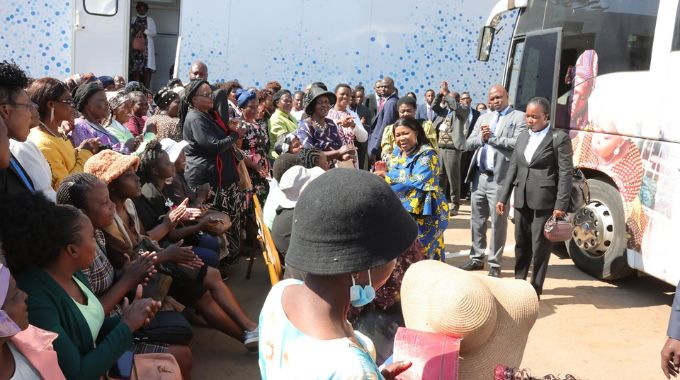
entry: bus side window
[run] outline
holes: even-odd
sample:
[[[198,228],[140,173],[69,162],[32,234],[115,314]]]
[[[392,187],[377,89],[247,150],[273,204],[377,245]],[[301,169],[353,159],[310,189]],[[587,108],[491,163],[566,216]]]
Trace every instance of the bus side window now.
[[[679,3],[677,10],[675,22],[674,34],[672,46],[672,51],[680,51],[680,5]]]

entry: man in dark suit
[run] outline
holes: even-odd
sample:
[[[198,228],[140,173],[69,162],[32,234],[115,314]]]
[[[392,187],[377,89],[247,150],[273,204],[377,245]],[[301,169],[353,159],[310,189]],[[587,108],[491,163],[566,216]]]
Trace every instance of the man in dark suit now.
[[[507,91],[503,86],[498,84],[491,87],[489,93],[489,101],[494,107],[495,111],[479,117],[470,136],[466,141],[466,150],[474,150],[471,164],[468,170],[466,181],[471,182],[471,221],[472,245],[469,262],[460,267],[465,270],[483,269],[485,253],[487,246],[486,236],[487,228],[487,220],[491,219],[492,229],[491,249],[488,260],[490,276],[499,277],[502,257],[507,234],[507,218],[494,212],[497,198],[497,193],[507,173],[518,135],[526,129],[525,113],[514,109],[509,104]]]
[[[370,133],[371,124],[374,116],[367,107],[363,105],[364,99],[364,86],[359,85],[354,88],[352,99],[351,97],[349,108],[353,111],[356,112],[360,119],[366,130]],[[367,142],[362,142],[356,141],[355,144],[357,148],[358,152],[359,168],[361,169],[368,170]]]
[[[470,112],[467,119],[465,136],[466,140],[470,135],[476,122],[480,115],[480,112],[475,109],[471,106],[472,100],[470,93],[466,91],[461,93],[460,103],[470,108]],[[470,184],[465,181],[466,172],[462,171],[460,179],[461,183],[461,198],[468,198],[470,191]],[[461,158],[461,168],[469,168],[471,161],[473,152],[469,151],[463,151]]]
[[[425,93],[425,103],[418,106],[416,113],[416,119],[421,120],[428,120],[433,122],[439,116],[446,116],[446,113],[442,114],[436,112],[434,105],[435,99],[435,91],[429,88]],[[441,110],[441,107],[438,108]]]
[[[382,136],[385,126],[392,124],[398,119],[397,104],[398,101],[397,94],[393,79],[389,77],[384,77],[379,83],[380,92],[385,96],[378,102],[378,112],[372,124],[371,131],[368,141],[368,146],[369,166],[381,157],[381,146]]]
[[[374,93],[367,96],[364,102],[364,104],[371,112],[374,117],[377,115],[379,106],[380,99],[384,97],[382,84],[382,80],[377,80],[374,85]]]
[[[461,156],[466,146],[466,124],[470,110],[470,108],[459,102],[460,98],[458,94],[454,92],[449,92],[448,83],[445,81],[441,83],[440,92],[434,99],[432,108],[440,115],[445,114],[444,119],[440,124],[438,128],[438,139],[439,155],[442,166],[442,176],[440,180],[441,184],[448,183],[449,207],[451,216],[457,215],[460,204],[461,166]],[[442,103],[446,104],[446,110],[441,107]],[[446,190],[443,194],[447,195]]]
[[[571,140],[565,131],[552,129],[548,120],[550,112],[550,105],[546,98],[534,98],[527,104],[526,117],[529,130],[522,132],[517,139],[515,154],[511,158],[510,166],[502,187],[498,194],[496,209],[498,214],[503,215],[512,190],[514,189],[516,255],[515,278],[526,279],[533,258],[533,266],[531,283],[540,297],[547,270],[552,244],[543,234],[544,226],[551,216],[558,218],[564,217],[569,207],[573,176],[572,151]]]

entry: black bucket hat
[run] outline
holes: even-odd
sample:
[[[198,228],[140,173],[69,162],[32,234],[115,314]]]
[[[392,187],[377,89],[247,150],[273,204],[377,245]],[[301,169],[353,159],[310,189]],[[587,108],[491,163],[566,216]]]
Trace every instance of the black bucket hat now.
[[[305,96],[303,104],[305,113],[310,116],[313,115],[314,109],[314,105],[318,98],[322,96],[327,96],[329,99],[332,107],[336,103],[337,99],[334,93],[328,91],[316,86],[312,86]]]
[[[417,224],[403,206],[389,185],[381,178],[371,173],[354,169],[335,168],[327,172],[311,182],[300,196],[295,209],[292,233],[286,263],[298,270],[317,275],[332,275],[361,272],[384,264],[398,257],[410,247],[417,237],[418,229]]]

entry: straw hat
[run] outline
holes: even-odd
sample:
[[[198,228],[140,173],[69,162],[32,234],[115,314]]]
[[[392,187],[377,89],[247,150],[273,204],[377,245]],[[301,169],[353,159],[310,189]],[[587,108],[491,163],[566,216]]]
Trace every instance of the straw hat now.
[[[406,327],[417,330],[461,337],[459,372],[459,379],[493,379],[495,366],[500,363],[514,368],[520,365],[529,333],[537,318],[538,312],[538,299],[532,286],[526,281],[510,279],[501,279],[470,273],[438,261],[426,260],[414,264],[406,271],[401,288],[402,308]]]

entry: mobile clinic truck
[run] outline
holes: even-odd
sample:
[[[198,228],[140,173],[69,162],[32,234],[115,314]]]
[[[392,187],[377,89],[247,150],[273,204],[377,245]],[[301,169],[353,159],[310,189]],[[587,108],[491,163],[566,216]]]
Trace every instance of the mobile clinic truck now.
[[[173,63],[175,69],[171,75],[187,80],[190,63],[198,58],[208,64],[210,81],[237,79],[247,85],[261,86],[268,80],[279,80],[285,88],[298,89],[311,82],[321,80],[332,86],[338,83],[363,84],[370,90],[374,82],[384,75],[392,76],[402,94],[410,90],[422,95],[427,88],[438,89],[440,80],[448,80],[456,91],[471,90],[473,99],[484,102],[488,86],[501,78],[503,64],[512,28],[511,24],[497,35],[493,65],[479,64],[475,58],[478,25],[484,21],[492,6],[493,0],[440,0],[421,2],[402,0],[353,0],[342,2],[331,2],[320,0],[259,0],[247,1],[225,0],[150,0],[148,15],[156,21],[157,33],[154,39],[157,71],[152,78],[152,88],[157,89],[168,81]],[[93,72],[97,75],[127,75],[130,45],[129,25],[135,14],[133,0],[0,0],[3,11],[0,44],[2,59],[14,59],[34,77],[50,76],[63,79],[75,73]]]
[[[518,15],[504,74],[504,83],[510,93],[510,102],[522,110],[532,96],[544,96],[552,102],[552,120],[555,126],[569,131],[574,149],[574,163],[587,177],[591,192],[591,202],[573,215],[576,230],[567,245],[568,254],[579,268],[598,278],[611,280],[627,276],[637,270],[674,284],[680,280],[680,256],[677,251],[680,220],[680,123],[672,101],[680,84],[680,8],[679,0],[602,0],[580,1],[528,0],[501,0],[494,6],[480,35],[479,58],[484,61],[498,52],[491,50],[497,21],[505,14]]]

